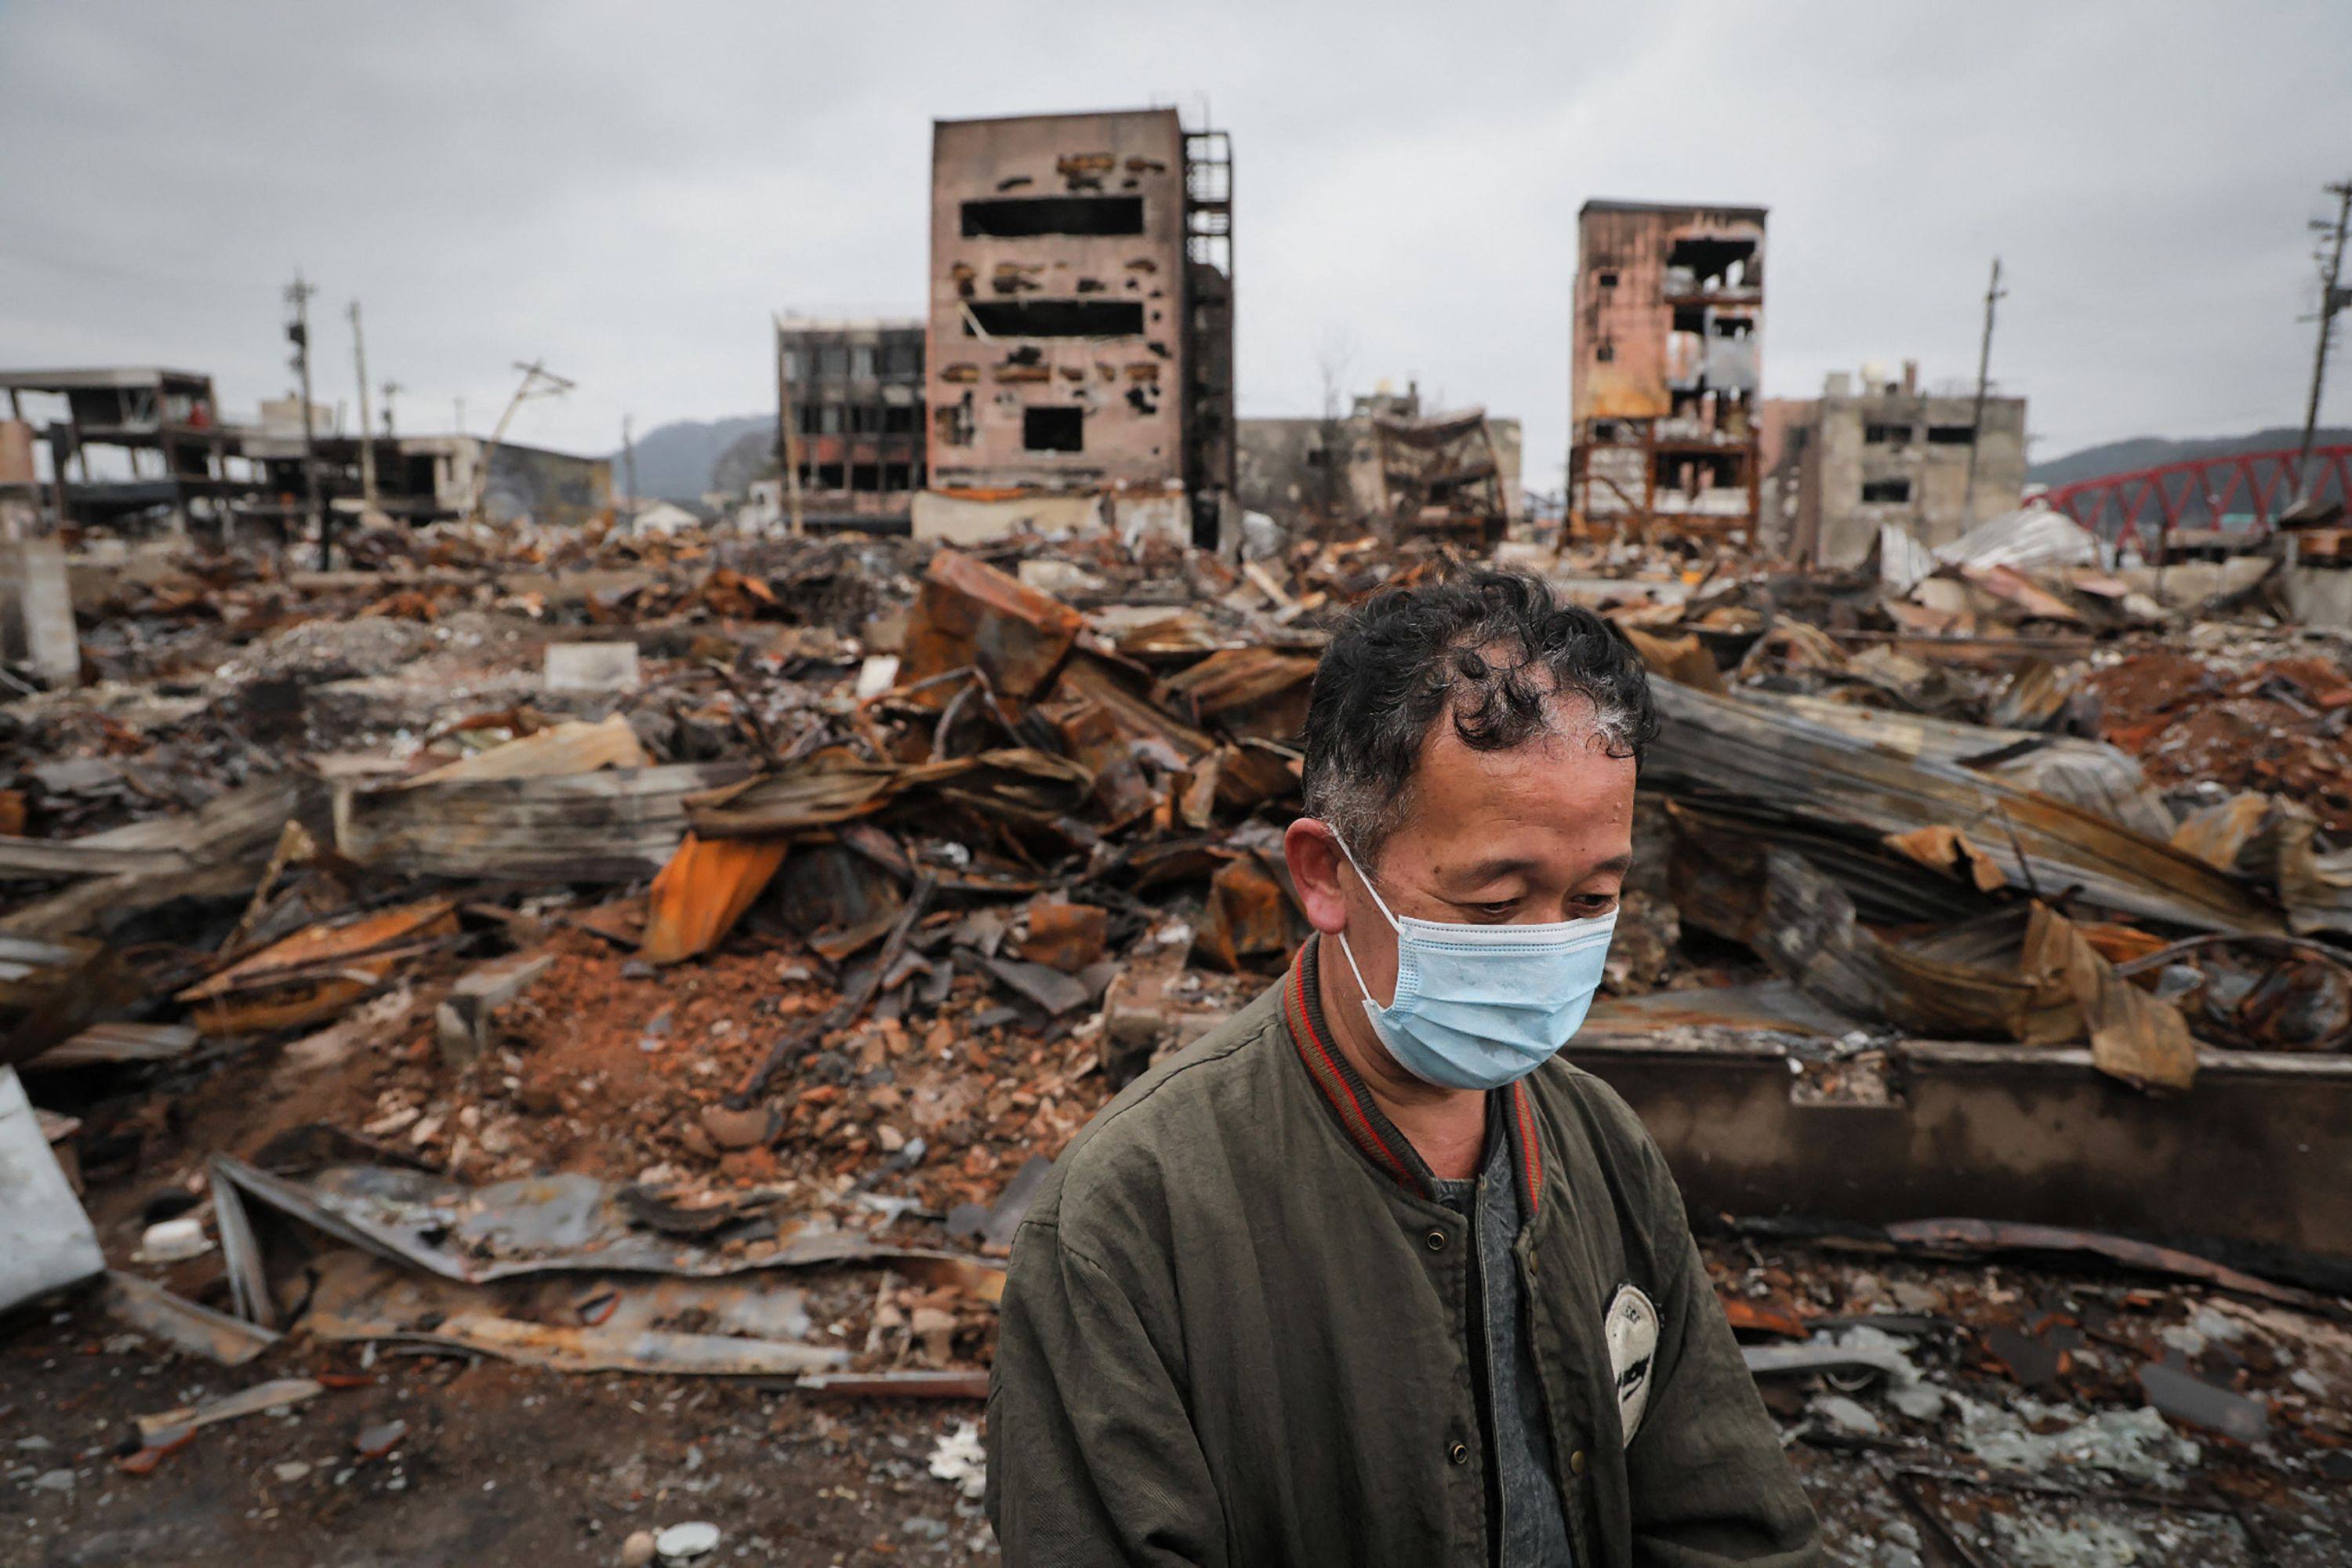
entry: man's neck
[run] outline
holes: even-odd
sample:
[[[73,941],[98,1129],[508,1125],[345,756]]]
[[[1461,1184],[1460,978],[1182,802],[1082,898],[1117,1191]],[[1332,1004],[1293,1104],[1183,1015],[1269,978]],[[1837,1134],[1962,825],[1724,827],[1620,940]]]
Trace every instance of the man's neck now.
[[[1431,1085],[1406,1072],[1381,1043],[1362,1005],[1363,994],[1348,965],[1319,961],[1316,966],[1318,998],[1325,1024],[1381,1109],[1439,1179],[1462,1180],[1475,1176],[1480,1167],[1486,1138],[1486,1095],[1475,1089],[1454,1089]]]

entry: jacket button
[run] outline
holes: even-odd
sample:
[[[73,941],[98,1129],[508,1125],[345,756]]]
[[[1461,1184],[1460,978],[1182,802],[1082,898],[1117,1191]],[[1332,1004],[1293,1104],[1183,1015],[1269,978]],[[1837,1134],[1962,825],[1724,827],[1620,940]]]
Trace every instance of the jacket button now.
[[[1587,1458],[1586,1451],[1580,1448],[1572,1452],[1570,1458],[1569,1467],[1572,1475],[1579,1477],[1583,1475],[1587,1468]]]
[[[1457,1466],[1467,1464],[1471,1453],[1465,1443],[1456,1441],[1450,1446],[1447,1451],[1449,1461]]]
[[[1424,1239],[1427,1248],[1433,1253],[1443,1251],[1446,1245],[1447,1239],[1444,1230],[1433,1228],[1427,1232]]]

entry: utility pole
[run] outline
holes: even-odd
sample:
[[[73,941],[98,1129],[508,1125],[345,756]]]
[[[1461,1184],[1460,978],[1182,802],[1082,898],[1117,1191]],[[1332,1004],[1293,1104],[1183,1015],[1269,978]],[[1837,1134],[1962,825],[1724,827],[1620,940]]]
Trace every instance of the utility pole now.
[[[2310,456],[2314,444],[2335,315],[2352,302],[2352,290],[2341,287],[2342,267],[2348,223],[2352,223],[2352,180],[2327,185],[2326,190],[2338,198],[2339,211],[2333,227],[2333,242],[2321,261],[2322,288],[2318,317],[2319,325],[2314,369],[2298,455],[2295,506],[2301,506],[2310,496]],[[2326,220],[2314,220],[2311,226],[2318,233],[2327,233]]]
[[[388,440],[395,437],[394,404],[397,395],[406,389],[395,381],[387,380],[381,384],[380,393],[383,399],[383,435]]]
[[[522,380],[502,412],[491,436],[478,457],[471,496],[465,516],[470,521],[483,521],[483,508],[491,465],[510,422],[523,402],[533,397],[563,395],[573,389],[575,383],[545,371],[541,360],[526,364],[517,361],[514,367],[523,373]]]
[[[1985,409],[1988,395],[1990,348],[1993,331],[1997,301],[2005,295],[2000,287],[2000,263],[1998,256],[1992,259],[1990,282],[1986,297],[1979,369],[1973,408],[1970,443],[1964,489],[1962,528],[1974,526],[1973,500]]]
[[[637,481],[634,453],[633,428],[633,416],[625,412],[623,426],[624,446],[624,479],[629,516],[635,518]]]
[[[779,447],[785,492],[789,506],[789,535],[796,538],[804,535],[803,500],[801,487],[796,412],[788,364],[783,320],[779,316],[775,321],[780,436]]]
[[[293,312],[293,319],[287,326],[287,336],[296,348],[290,364],[298,373],[299,384],[302,462],[308,514],[319,535],[319,570],[329,570],[331,543],[331,529],[321,498],[316,462],[307,310],[307,300],[318,289],[306,282],[299,270],[284,295]]]
[[[359,437],[363,522],[372,525],[379,512],[372,411],[365,361],[360,302],[353,299],[349,307],[354,346],[354,357],[360,403]]]

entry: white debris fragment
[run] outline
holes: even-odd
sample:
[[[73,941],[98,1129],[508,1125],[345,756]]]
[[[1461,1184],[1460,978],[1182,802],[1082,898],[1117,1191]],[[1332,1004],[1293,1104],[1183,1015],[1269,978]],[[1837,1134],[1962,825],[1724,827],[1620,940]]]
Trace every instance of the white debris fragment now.
[[[1813,1397],[1808,1408],[1816,1416],[1841,1429],[1867,1436],[1882,1435],[1884,1428],[1878,1419],[1865,1407],[1853,1399],[1841,1394],[1826,1394]]]
[[[986,1478],[986,1456],[976,1422],[960,1421],[954,1429],[940,1436],[929,1458],[929,1475],[955,1485],[965,1499],[978,1500],[984,1496]]]
[[[171,1264],[196,1258],[212,1249],[214,1243],[206,1237],[202,1220],[191,1215],[159,1222],[147,1227],[132,1261],[149,1264]]]
[[[705,1555],[716,1549],[720,1538],[720,1532],[717,1525],[703,1521],[689,1521],[667,1527],[655,1537],[656,1551],[664,1561],[671,1563],[688,1561]]]

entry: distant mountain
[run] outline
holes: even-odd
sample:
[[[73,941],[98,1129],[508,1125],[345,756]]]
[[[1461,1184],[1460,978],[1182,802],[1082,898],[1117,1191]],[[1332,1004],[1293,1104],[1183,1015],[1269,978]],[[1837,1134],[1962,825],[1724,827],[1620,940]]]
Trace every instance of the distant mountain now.
[[[669,423],[649,431],[635,441],[636,485],[642,497],[697,501],[705,491],[714,489],[713,477],[723,453],[748,435],[773,433],[775,416],[769,413],[730,417],[707,422],[687,421]],[[616,489],[625,483],[621,452],[612,454]]]
[[[781,474],[781,465],[775,454],[776,429],[773,420],[767,420],[735,438],[719,455],[713,464],[709,489],[731,494],[744,494],[754,480]]]
[[[2291,450],[2299,445],[2301,431],[2300,427],[2274,428],[2242,436],[2176,439],[2147,437],[2137,437],[2090,447],[2029,467],[2028,480],[2054,486],[2112,474],[2130,472],[2179,461],[2252,452]],[[2315,446],[2352,444],[2352,429],[2322,427],[2315,434]]]

